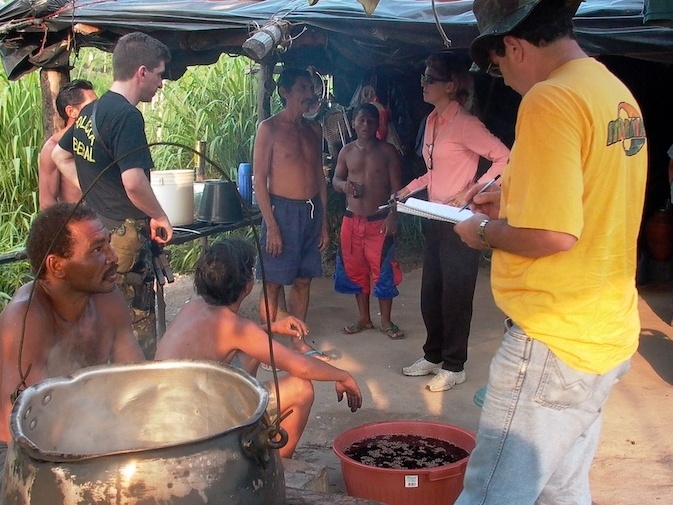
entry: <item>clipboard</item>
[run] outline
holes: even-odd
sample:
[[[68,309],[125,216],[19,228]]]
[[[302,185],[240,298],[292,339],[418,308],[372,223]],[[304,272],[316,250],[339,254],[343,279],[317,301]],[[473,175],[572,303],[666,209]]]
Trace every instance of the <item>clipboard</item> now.
[[[414,215],[425,218],[453,223],[458,223],[471,217],[475,214],[469,209],[462,209],[452,206],[413,198],[409,198],[404,202],[397,202],[396,207],[398,212]]]

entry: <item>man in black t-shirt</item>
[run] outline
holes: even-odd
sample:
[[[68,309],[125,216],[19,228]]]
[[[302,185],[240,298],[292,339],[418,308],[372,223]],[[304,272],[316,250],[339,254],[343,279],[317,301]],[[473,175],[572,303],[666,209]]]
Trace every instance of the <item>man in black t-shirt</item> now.
[[[152,190],[149,179],[149,172],[154,166],[147,144],[142,114],[135,106],[140,102],[149,102],[161,86],[166,65],[170,60],[169,50],[163,43],[143,33],[134,32],[120,38],[113,52],[113,85],[99,100],[83,108],[72,129],[66,132],[51,156],[61,172],[72,182],[79,185],[89,206],[94,209],[102,221],[113,233],[112,245],[119,258],[121,285],[131,306],[134,323],[145,325],[149,322],[153,325],[154,300],[153,287],[154,275],[149,248],[149,239],[165,245],[173,236],[172,226]],[[148,358],[154,354],[155,338],[148,344],[141,342]]]

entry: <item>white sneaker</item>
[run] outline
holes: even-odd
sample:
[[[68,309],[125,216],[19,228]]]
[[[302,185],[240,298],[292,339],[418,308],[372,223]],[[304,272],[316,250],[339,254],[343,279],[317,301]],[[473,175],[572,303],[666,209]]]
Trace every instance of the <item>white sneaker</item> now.
[[[426,385],[426,388],[433,392],[448,390],[456,385],[464,383],[466,379],[465,371],[455,372],[442,369],[437,372],[435,377]]]
[[[441,363],[433,363],[428,361],[424,358],[419,358],[416,362],[409,366],[403,368],[403,374],[409,376],[421,376],[431,374],[435,374],[441,370]]]

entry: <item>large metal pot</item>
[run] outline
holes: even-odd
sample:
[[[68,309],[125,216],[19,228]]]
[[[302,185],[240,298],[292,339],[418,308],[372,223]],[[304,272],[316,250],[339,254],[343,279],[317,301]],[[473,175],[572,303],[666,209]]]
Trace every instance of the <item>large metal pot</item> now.
[[[50,379],[23,391],[13,408],[10,424],[12,438],[5,468],[2,496],[5,504],[59,505],[94,504],[136,505],[201,504],[283,504],[285,500],[284,476],[273,428],[265,415],[269,395],[256,379],[236,368],[204,361],[162,361],[131,365],[109,365],[87,368],[66,377]]]

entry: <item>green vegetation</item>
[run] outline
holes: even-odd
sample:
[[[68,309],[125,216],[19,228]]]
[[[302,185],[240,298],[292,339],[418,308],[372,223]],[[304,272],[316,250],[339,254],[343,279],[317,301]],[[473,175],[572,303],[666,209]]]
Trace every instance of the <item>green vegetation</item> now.
[[[139,105],[145,117],[147,137],[150,142],[162,142],[184,146],[158,145],[152,147],[153,158],[157,169],[194,169],[199,162],[193,151],[198,141],[206,141],[206,155],[215,165],[205,165],[205,178],[219,178],[223,173],[235,181],[238,163],[252,160],[252,150],[257,121],[256,109],[257,81],[247,58],[235,58],[223,55],[217,63],[206,67],[192,67],[177,81],[167,81],[151,103]],[[0,254],[9,254],[23,249],[31,220],[37,209],[37,158],[43,142],[42,108],[38,73],[34,72],[15,82],[9,82],[4,74],[0,74],[0,205]],[[111,84],[111,55],[92,49],[83,49],[73,63],[72,78],[90,79],[99,95],[105,92]],[[4,305],[18,287],[31,275],[26,261],[0,265],[0,308]],[[332,244],[325,257],[326,271],[330,273],[337,248],[338,232],[344,207],[342,195],[332,193],[329,204]],[[199,241],[178,246],[169,246],[172,269],[177,272],[192,272],[199,250]],[[419,220],[401,220],[402,249],[422,243]],[[251,240],[253,231],[246,229],[234,233]],[[274,100],[272,110],[277,111],[281,105]]]
[[[193,151],[200,140],[206,141],[207,148],[206,155],[215,165],[205,164],[205,178],[219,178],[223,175],[236,182],[238,163],[252,160],[252,150],[257,121],[256,108],[257,79],[250,71],[249,59],[224,56],[214,65],[190,68],[178,81],[166,82],[152,103],[142,105],[149,142],[163,142],[187,146],[182,148],[171,145],[159,145],[152,148],[152,154],[157,169],[184,169],[195,168],[200,161]],[[195,242],[169,247],[172,268],[179,273],[193,271],[199,251],[199,243]],[[248,239],[252,239],[252,232],[243,230],[238,233]]]
[[[9,82],[4,74],[0,74],[0,162],[0,252],[11,253],[23,249],[26,234],[32,218],[38,207],[37,198],[37,157],[42,144],[42,129],[41,100],[38,75],[33,73],[17,82]],[[17,288],[24,283],[29,271],[27,263],[22,261],[0,266],[0,305],[3,306]]]
[[[169,142],[194,148],[197,141],[207,140],[208,149],[206,154],[218,167],[206,166],[206,176],[212,178],[220,178],[219,168],[235,182],[238,164],[243,161],[250,161],[257,121],[256,110],[256,76],[249,74],[250,66],[248,59],[223,56],[218,62],[210,66],[193,68],[177,81],[166,82],[154,101],[141,107],[146,119],[148,142]],[[170,146],[156,146],[152,152],[155,165],[158,169],[181,169],[194,168],[198,161],[191,151]]]
[[[235,181],[238,162],[251,160],[254,135],[256,127],[256,77],[249,73],[249,60],[224,55],[214,66],[190,68],[180,80],[166,83],[153,102],[140,106],[145,118],[149,142],[168,142],[194,148],[199,140],[207,141],[207,156],[218,166],[206,166],[206,177],[220,178],[220,169]],[[44,141],[39,73],[35,72],[15,82],[9,82],[4,74],[0,74],[0,195],[0,253],[7,254],[23,249],[31,220],[38,208],[37,195],[37,163],[39,151]],[[100,95],[111,85],[111,55],[91,49],[81,51],[70,77],[90,80]],[[194,168],[198,162],[191,150],[172,146],[159,145],[152,148],[153,159],[159,169]],[[31,274],[26,261],[0,265],[0,307]],[[198,241],[170,249],[174,271],[192,271],[198,252]]]

